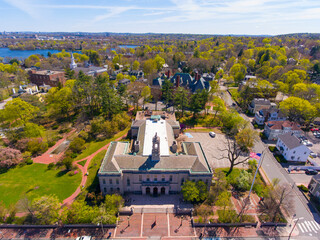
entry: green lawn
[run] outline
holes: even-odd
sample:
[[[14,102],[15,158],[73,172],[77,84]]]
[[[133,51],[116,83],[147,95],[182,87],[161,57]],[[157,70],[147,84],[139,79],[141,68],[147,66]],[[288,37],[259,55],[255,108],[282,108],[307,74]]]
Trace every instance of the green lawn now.
[[[99,183],[99,181],[97,175],[99,169],[102,161],[105,155],[107,150],[103,150],[94,157],[91,161],[89,165],[88,170],[89,174],[86,183],[85,189],[89,191],[87,192],[93,192],[97,190]]]
[[[5,173],[0,174],[0,201],[3,201],[5,205],[16,204],[19,199],[26,197],[33,199],[33,198],[45,195],[54,194],[58,197],[60,201],[70,196],[76,189],[79,185],[81,181],[81,174],[79,173],[73,176],[69,176],[68,173],[62,172],[59,170],[51,169],[53,170],[47,170],[47,165],[43,164],[34,163],[34,164],[16,168],[12,169]]]
[[[81,154],[79,154],[75,159],[75,160],[79,160],[84,158],[90,155],[98,150],[112,141],[116,141],[115,140],[128,132],[130,128],[128,128],[118,133],[112,138],[107,139],[103,141],[93,141],[85,144],[86,148]]]
[[[84,166],[87,160],[83,160],[83,161],[78,162],[79,165]]]

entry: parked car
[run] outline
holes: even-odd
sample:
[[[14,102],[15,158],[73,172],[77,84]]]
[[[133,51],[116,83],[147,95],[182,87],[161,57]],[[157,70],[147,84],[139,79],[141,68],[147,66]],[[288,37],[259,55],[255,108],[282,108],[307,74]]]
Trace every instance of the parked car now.
[[[308,175],[317,175],[318,173],[318,171],[313,169],[308,169],[304,172]]]
[[[304,145],[308,146],[312,146],[314,145],[310,142],[311,141],[305,140],[301,143]]]
[[[317,156],[317,153],[311,152],[310,155],[311,156],[314,158],[318,157]]]
[[[305,136],[301,136],[300,139],[303,140],[307,140],[307,139]]]
[[[217,135],[213,132],[209,132],[209,135],[213,138]]]

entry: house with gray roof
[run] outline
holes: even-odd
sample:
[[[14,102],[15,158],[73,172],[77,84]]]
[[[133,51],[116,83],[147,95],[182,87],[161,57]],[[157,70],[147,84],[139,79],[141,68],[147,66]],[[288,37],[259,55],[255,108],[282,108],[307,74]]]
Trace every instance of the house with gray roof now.
[[[308,186],[309,190],[309,193],[313,196],[318,199],[319,203],[320,201],[320,175],[318,174],[312,177]]]
[[[264,109],[276,108],[276,105],[271,103],[268,99],[260,98],[254,98],[250,104],[248,106],[248,110],[252,113],[256,113],[256,112],[261,110]]]
[[[103,194],[107,194],[117,192],[122,194],[126,193],[159,195],[180,193],[182,184],[187,180],[196,181],[201,180],[206,183],[209,189],[212,177],[212,172],[204,152],[199,142],[181,142],[177,140],[177,129],[180,130],[179,124],[175,118],[174,113],[170,113],[158,111],[146,111],[142,112],[138,112],[136,119],[132,124],[131,129],[131,134],[132,138],[131,142],[112,142],[110,145],[99,170],[98,175],[100,187]]]
[[[311,150],[306,146],[292,133],[286,133],[284,134],[279,136],[277,142],[276,147],[287,161],[302,162],[306,162],[311,152]]]

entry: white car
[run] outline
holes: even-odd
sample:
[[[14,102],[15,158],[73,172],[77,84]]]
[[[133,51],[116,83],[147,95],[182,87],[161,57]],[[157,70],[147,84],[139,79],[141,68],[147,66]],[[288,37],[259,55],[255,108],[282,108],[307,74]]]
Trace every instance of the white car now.
[[[317,157],[317,153],[311,152],[310,155],[311,157],[316,158]]]
[[[209,132],[209,134],[213,139],[216,135],[215,132]]]
[[[82,237],[77,237],[76,240],[90,240],[93,238],[90,236],[80,236]]]

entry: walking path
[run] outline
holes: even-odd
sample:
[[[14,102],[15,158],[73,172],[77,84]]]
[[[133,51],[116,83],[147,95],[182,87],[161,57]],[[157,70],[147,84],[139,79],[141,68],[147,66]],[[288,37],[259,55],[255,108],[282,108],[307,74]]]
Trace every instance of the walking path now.
[[[89,165],[92,159],[99,153],[104,150],[107,150],[110,144],[109,142],[108,144],[104,146],[95,152],[88,156],[82,159],[78,160],[74,162],[77,167],[81,170],[82,174],[82,180],[79,186],[73,194],[69,197],[63,200],[63,206],[68,205],[70,205],[80,193],[81,191],[85,186],[87,179],[88,178],[86,174],[88,170]],[[118,141],[124,138],[127,134],[126,132],[125,134],[115,140],[116,141]],[[78,163],[82,161],[83,161],[86,160],[86,162],[84,166],[82,166]]]
[[[33,158],[33,162],[36,163],[48,164],[52,163],[56,163],[62,156],[64,152],[64,151],[59,154],[51,154],[51,152],[55,150],[61,144],[72,134],[75,132],[75,129],[74,129],[71,131],[63,137],[63,138],[56,142],[57,143],[46,151],[46,152],[39,156],[35,158]]]

